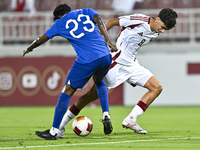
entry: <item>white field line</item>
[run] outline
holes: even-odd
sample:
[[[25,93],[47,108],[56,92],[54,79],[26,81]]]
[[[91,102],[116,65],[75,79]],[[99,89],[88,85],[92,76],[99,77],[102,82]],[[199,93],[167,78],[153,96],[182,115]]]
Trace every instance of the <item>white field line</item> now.
[[[194,139],[200,139],[200,137],[186,137],[182,138],[172,138],[160,139],[156,139],[140,140],[136,140],[126,141],[110,142],[103,142],[91,143],[87,143],[71,144],[67,144],[53,145],[49,145],[33,146],[26,146],[10,147],[0,147],[0,149],[15,149],[19,148],[17,149],[22,148],[40,148],[53,147],[57,147],[72,146],[76,146],[91,145],[95,145],[110,144],[115,144],[128,143],[141,142],[156,141],[160,141],[175,140],[184,140],[191,139],[189,140]]]
[[[7,138],[3,139],[0,139],[0,141],[7,141],[22,140],[33,140],[42,139],[40,138]],[[120,138],[123,136],[116,136],[118,137],[114,136],[110,136],[110,135],[107,137],[104,136],[100,137],[102,136],[96,137],[90,137],[87,139],[105,139],[112,138],[117,139],[115,138]],[[173,136],[173,138],[176,138],[181,137],[183,136]],[[165,136],[165,138],[172,138],[172,136]],[[70,137],[65,138],[64,136],[64,139],[68,139]],[[142,138],[147,138],[145,137],[139,137]]]
[[[19,140],[33,140],[42,139],[40,138],[6,138],[4,139],[0,139],[0,141],[6,141]],[[100,137],[102,136],[98,137],[90,137],[87,139],[103,139],[114,138],[117,139],[115,138],[120,138],[123,136],[116,136],[118,137],[114,136]],[[64,139],[67,139],[71,137],[67,137],[65,138],[64,136]],[[169,137],[171,137],[170,135]]]

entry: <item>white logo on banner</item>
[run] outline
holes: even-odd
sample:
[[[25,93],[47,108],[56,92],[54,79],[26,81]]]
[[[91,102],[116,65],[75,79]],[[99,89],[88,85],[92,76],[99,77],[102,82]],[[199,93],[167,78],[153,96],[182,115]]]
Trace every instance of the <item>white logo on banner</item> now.
[[[58,86],[58,82],[61,78],[60,74],[56,71],[54,71],[52,76],[48,78],[47,83],[48,88],[52,90],[56,88]]]
[[[3,90],[10,90],[11,89],[13,85],[13,81],[12,74],[9,72],[4,72],[0,73],[0,89]]]
[[[22,77],[22,86],[25,88],[35,88],[37,86],[38,78],[37,80],[37,76],[38,75],[34,74],[30,73],[32,74],[24,74]]]

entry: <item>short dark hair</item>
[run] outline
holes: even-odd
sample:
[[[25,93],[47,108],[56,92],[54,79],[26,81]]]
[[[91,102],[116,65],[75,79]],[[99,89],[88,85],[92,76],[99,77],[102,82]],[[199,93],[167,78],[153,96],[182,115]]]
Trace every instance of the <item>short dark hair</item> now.
[[[54,19],[53,17],[54,21],[60,18],[58,17],[61,16],[62,16],[68,12],[72,10],[71,9],[67,4],[61,4],[59,5],[55,8],[53,13],[54,17]]]
[[[160,11],[158,16],[168,29],[170,29],[174,27],[176,23],[176,20],[178,16],[176,12],[172,9],[169,8],[165,8]]]

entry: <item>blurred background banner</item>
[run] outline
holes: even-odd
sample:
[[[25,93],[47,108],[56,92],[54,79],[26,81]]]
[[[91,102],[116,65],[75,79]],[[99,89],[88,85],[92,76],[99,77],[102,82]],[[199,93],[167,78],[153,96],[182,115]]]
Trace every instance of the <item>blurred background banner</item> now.
[[[0,106],[11,105],[56,105],[58,98],[63,87],[68,73],[75,58],[76,57],[45,57],[23,58],[17,57],[19,58],[0,58]],[[109,92],[110,104],[116,104],[120,105],[123,104],[123,86],[121,86]],[[85,94],[89,91],[93,84],[93,80],[91,79],[82,90],[77,90],[73,96],[70,102],[71,104],[75,102],[76,99]],[[99,104],[98,100],[91,104]]]
[[[89,7],[95,9],[101,16],[106,23],[110,18],[114,18],[123,15],[129,15],[135,13],[140,13],[148,15],[153,17],[157,17],[158,13],[162,8],[167,7],[173,8],[178,13],[177,26],[154,40],[157,42],[200,42],[200,0],[55,0],[0,0],[0,45],[21,44],[29,44],[34,39],[38,36],[44,33],[53,23],[53,11],[57,5],[63,3],[67,3],[72,9],[72,10],[76,9],[85,8]],[[115,41],[121,28],[117,28],[113,28],[109,31],[112,41]],[[51,45],[57,43],[64,43],[67,41],[62,38],[57,37],[47,44]],[[19,4],[12,5],[18,1],[21,2],[20,6]],[[121,8],[114,7],[120,5]],[[128,8],[125,4],[129,5]],[[119,4],[123,3],[124,5]],[[18,6],[19,8],[15,8]]]

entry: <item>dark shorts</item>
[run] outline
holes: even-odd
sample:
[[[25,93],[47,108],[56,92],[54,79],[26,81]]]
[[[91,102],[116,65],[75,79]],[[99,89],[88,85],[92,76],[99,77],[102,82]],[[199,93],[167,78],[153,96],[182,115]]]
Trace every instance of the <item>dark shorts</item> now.
[[[93,75],[98,77],[102,77],[103,78],[107,73],[111,64],[112,59],[110,54],[106,56],[105,56],[94,61],[90,63],[84,64],[77,63],[76,60],[73,64],[67,77],[65,84],[69,84],[70,85],[74,88],[81,88],[81,90]]]

